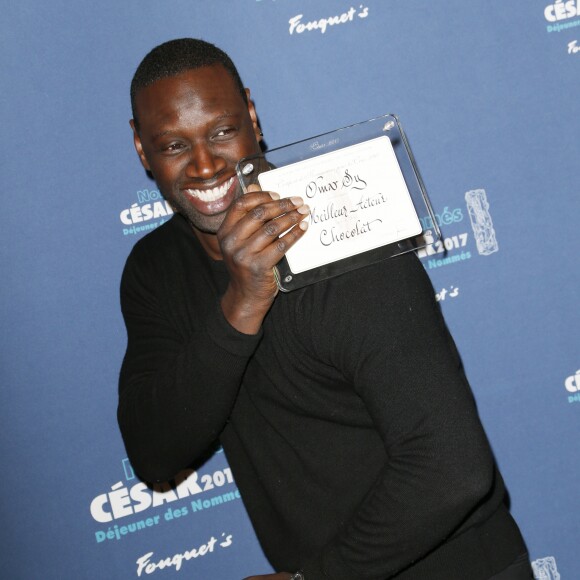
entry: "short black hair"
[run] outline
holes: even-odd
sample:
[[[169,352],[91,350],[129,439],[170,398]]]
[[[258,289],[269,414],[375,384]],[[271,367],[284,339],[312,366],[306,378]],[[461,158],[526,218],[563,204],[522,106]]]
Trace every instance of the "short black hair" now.
[[[144,58],[138,67],[132,79],[130,91],[132,112],[135,124],[138,128],[136,112],[136,96],[139,91],[161,79],[178,75],[190,70],[208,66],[217,65],[223,66],[233,79],[246,103],[247,97],[244,86],[237,70],[231,58],[223,51],[214,45],[200,39],[188,38],[182,38],[168,41],[152,49]]]

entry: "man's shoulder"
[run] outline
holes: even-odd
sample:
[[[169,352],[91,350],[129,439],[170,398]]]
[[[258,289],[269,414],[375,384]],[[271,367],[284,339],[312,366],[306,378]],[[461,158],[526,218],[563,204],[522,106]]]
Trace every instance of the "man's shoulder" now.
[[[154,247],[163,246],[183,234],[183,230],[182,223],[179,223],[184,219],[178,214],[174,214],[169,220],[148,233],[134,244],[133,251],[142,251],[142,249],[147,250]]]
[[[352,271],[336,278],[333,282],[342,292],[349,290],[358,294],[362,298],[369,293],[389,291],[395,292],[409,285],[430,285],[426,271],[415,253],[410,252],[401,255],[376,262]]]
[[[377,317],[377,312],[388,312],[414,305],[418,301],[425,303],[432,303],[434,294],[430,280],[420,260],[412,253],[407,253],[358,268],[297,291],[296,299],[300,304],[300,308],[310,316],[320,316],[327,319],[339,319],[347,322],[348,317],[363,318],[370,324],[375,320],[382,320],[382,315]]]
[[[184,255],[190,255],[190,247],[195,236],[182,216],[175,214],[171,219],[152,231],[136,242],[127,258],[124,269],[124,278],[128,277],[130,273],[134,274],[138,272],[159,275],[169,269],[178,267],[174,262],[182,261]]]
[[[139,261],[146,256],[157,256],[161,257],[170,252],[176,252],[181,245],[189,243],[194,236],[183,217],[176,213],[172,218],[146,235],[135,243],[128,258],[128,262],[135,260]]]

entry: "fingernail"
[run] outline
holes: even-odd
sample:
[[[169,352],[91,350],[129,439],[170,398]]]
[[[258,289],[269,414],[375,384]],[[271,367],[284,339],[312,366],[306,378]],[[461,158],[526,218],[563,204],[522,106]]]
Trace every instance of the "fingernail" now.
[[[299,213],[305,215],[309,213],[310,213],[310,207],[307,205],[303,205],[299,207],[295,210]]]
[[[304,203],[303,199],[301,197],[295,196],[296,197],[291,197],[291,199],[292,203],[296,206],[302,206]]]
[[[274,192],[269,192],[270,196],[275,200],[279,200],[280,199],[280,195],[278,193]]]
[[[301,221],[298,225],[301,230],[305,231],[308,229],[309,223],[308,221]]]

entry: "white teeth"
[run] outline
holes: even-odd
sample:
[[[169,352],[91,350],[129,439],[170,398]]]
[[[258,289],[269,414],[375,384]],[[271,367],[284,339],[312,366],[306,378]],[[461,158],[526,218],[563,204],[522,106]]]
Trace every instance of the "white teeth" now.
[[[215,188],[202,190],[194,189],[189,189],[185,190],[188,194],[199,199],[204,202],[212,202],[221,199],[226,193],[234,181],[235,177],[233,175],[230,179],[220,186],[216,186]]]

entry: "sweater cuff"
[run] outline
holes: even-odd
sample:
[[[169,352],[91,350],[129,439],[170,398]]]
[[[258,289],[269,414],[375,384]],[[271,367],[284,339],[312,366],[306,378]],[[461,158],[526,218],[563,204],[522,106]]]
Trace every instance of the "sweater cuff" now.
[[[255,335],[249,335],[240,332],[231,325],[227,320],[224,315],[219,301],[216,301],[212,310],[208,315],[206,325],[207,331],[210,338],[217,346],[235,355],[239,356],[248,357],[252,355],[262,337],[263,333],[262,329]]]

